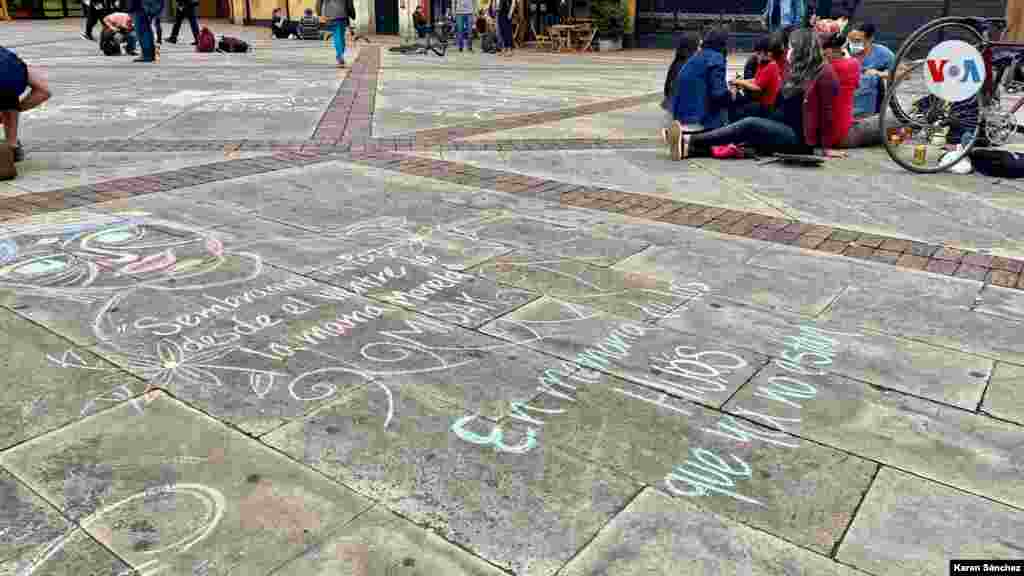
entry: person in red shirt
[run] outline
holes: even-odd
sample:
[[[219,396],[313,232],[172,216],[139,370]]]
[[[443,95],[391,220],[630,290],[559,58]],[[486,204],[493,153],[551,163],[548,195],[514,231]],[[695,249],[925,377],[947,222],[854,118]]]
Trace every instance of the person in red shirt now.
[[[736,89],[741,89],[745,92],[743,97],[736,97],[731,112],[730,121],[736,121],[742,118],[751,116],[766,117],[774,110],[777,97],[782,84],[782,73],[777,63],[779,59],[785,57],[785,49],[778,34],[761,39],[755,47],[759,63],[754,79],[737,79],[730,82],[731,86]]]
[[[826,60],[830,63],[839,83],[839,90],[834,100],[833,107],[833,132],[834,138],[833,147],[840,147],[841,143],[845,140],[854,121],[853,114],[854,95],[860,80],[860,62],[856,59],[845,55],[843,51],[845,40],[840,34],[824,34],[819,37]]]

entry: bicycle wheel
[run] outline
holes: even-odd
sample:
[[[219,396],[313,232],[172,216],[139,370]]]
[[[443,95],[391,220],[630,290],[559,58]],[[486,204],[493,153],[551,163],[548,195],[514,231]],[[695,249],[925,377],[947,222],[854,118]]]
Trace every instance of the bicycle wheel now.
[[[908,170],[919,173],[935,173],[947,170],[964,158],[975,144],[982,131],[982,93],[960,102],[948,102],[932,95],[928,89],[926,75],[930,74],[926,59],[930,50],[941,42],[962,41],[983,51],[984,40],[981,34],[970,22],[963,19],[947,18],[930,23],[912,34],[901,47],[890,72],[891,79],[880,113],[880,123],[886,151],[896,163]]]

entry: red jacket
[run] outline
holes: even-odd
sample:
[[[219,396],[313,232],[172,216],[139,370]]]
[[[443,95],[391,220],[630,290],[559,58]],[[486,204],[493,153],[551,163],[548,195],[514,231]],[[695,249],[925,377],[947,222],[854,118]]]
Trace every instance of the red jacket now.
[[[831,148],[837,140],[833,118],[833,103],[839,91],[839,82],[835,73],[830,64],[826,63],[817,77],[808,87],[805,93],[803,112],[803,126],[805,143],[811,147]]]

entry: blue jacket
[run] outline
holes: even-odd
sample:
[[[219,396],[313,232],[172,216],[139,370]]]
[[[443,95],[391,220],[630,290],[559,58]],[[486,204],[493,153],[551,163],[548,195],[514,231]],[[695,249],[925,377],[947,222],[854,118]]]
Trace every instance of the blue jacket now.
[[[709,129],[718,128],[723,124],[723,113],[727,108],[730,96],[726,80],[726,63],[724,55],[719,52],[711,50],[700,50],[688,60],[678,73],[672,109],[673,117],[682,124],[700,124]]]

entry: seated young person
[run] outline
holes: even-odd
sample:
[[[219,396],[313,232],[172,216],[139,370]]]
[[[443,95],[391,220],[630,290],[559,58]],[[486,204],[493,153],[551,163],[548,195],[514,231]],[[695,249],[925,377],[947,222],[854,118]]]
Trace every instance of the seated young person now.
[[[835,98],[833,109],[833,124],[835,139],[832,146],[844,149],[848,134],[854,122],[853,107],[854,95],[860,80],[860,63],[857,59],[847,56],[843,50],[845,38],[839,34],[818,35],[826,60],[830,63],[839,83],[839,90]]]
[[[861,79],[854,100],[854,117],[876,114],[879,112],[884,82],[887,78],[889,69],[893,66],[895,59],[893,52],[883,45],[874,42],[876,27],[868,22],[854,28],[848,35],[848,45],[850,54],[861,62]]]
[[[275,38],[282,39],[290,38],[291,36],[296,35],[296,27],[295,23],[290,21],[284,17],[281,8],[275,8],[272,13],[271,27],[272,33]]]
[[[714,146],[736,143],[750,145],[763,151],[807,154],[819,148],[825,157],[843,157],[843,153],[833,149],[832,143],[836,141],[832,123],[834,100],[839,86],[832,67],[824,59],[823,53],[813,30],[801,29],[792,33],[790,40],[789,73],[783,85],[776,107],[770,118],[748,117],[730,125],[703,133],[683,134],[678,122],[670,131],[671,154],[674,161],[688,157],[691,152],[704,153]]]
[[[672,107],[672,112],[675,122],[692,130],[711,129],[718,128],[724,123],[731,97],[726,81],[727,36],[724,30],[716,28],[707,33],[700,49],[686,61],[678,73]]]
[[[114,42],[117,34],[122,36],[126,44],[126,53],[129,55],[137,55],[136,48],[137,39],[134,30],[134,21],[132,15],[124,12],[116,12],[107,16],[102,20],[103,30],[101,33],[101,47],[104,42]]]
[[[321,40],[323,35],[320,29],[320,20],[314,14],[312,8],[306,8],[303,16],[299,22],[296,31],[298,38],[305,40]]]
[[[419,38],[425,38],[429,28],[429,24],[422,10],[422,7],[418,5],[415,10],[413,16],[413,23]]]
[[[743,94],[736,97],[730,110],[730,121],[737,121],[745,117],[752,116],[767,117],[775,107],[777,96],[782,84],[782,73],[777,62],[785,53],[780,37],[776,35],[763,37],[758,43],[756,54],[759,66],[753,79],[739,79],[731,81],[730,85],[735,88],[743,90]]]

